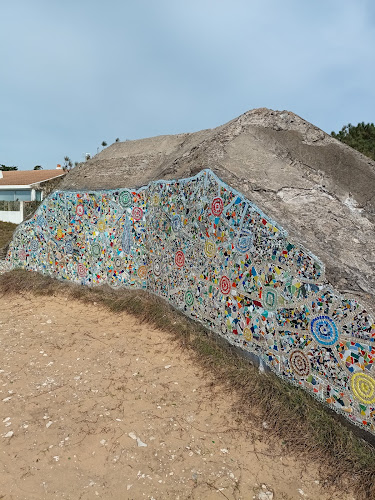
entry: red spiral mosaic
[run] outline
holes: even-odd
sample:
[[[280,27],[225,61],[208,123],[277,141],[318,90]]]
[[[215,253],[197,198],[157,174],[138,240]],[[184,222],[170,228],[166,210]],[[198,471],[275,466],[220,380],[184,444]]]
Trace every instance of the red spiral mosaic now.
[[[217,217],[221,215],[223,211],[224,205],[222,198],[218,197],[217,197],[213,199],[211,208],[212,210],[212,214]]]
[[[26,258],[26,251],[24,249],[20,249],[19,251],[18,249],[18,258],[21,260],[25,260]]]
[[[76,213],[78,216],[82,216],[84,213],[84,208],[82,204],[78,204],[80,205],[77,205],[76,209]]]
[[[132,211],[132,218],[137,221],[141,220],[143,216],[143,210],[141,208],[137,207],[134,207]]]
[[[228,295],[230,292],[232,287],[231,282],[227,276],[222,276],[220,280],[219,287],[220,285],[220,290],[224,295]]]
[[[311,367],[310,362],[308,358],[302,351],[298,350],[293,350],[290,354],[289,360],[291,368],[296,375],[300,377],[307,377],[310,373]]]
[[[184,266],[185,262],[185,256],[182,250],[178,250],[175,255],[175,263],[178,268],[182,268]]]
[[[82,264],[78,264],[77,269],[78,276],[83,277],[85,277],[87,273],[87,271],[86,267]]]

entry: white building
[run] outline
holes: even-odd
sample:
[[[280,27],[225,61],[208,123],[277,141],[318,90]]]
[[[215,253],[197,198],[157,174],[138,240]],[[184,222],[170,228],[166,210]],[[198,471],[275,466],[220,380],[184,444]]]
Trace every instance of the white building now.
[[[54,189],[57,184],[66,173],[60,168],[53,170],[9,171],[0,171],[0,220],[6,222],[10,222],[18,224],[24,220],[25,204],[32,202],[39,202]]]

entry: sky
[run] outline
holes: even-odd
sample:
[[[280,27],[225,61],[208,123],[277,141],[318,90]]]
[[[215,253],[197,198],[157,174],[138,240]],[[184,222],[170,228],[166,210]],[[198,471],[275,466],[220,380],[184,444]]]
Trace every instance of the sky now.
[[[329,133],[348,123],[375,122],[375,2],[371,0],[117,0],[16,0],[0,0],[0,164],[15,165],[24,170],[39,165],[46,169],[54,168],[68,156],[74,161],[83,161],[85,153],[96,154],[102,142],[113,143],[117,137],[122,141],[160,135],[195,131],[218,126],[251,109],[261,107],[292,111]]]

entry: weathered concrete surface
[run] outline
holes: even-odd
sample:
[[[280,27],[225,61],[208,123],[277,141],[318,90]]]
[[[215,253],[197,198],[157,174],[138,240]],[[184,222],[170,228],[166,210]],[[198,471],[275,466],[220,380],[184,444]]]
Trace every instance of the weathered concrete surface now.
[[[325,263],[327,278],[341,293],[356,297],[374,311],[375,304],[375,162],[329,136],[324,132],[291,112],[285,111],[280,112],[263,108],[250,111],[218,128],[198,132],[115,143],[89,161],[73,169],[61,184],[60,189],[92,189],[142,186],[152,180],[188,177],[205,168],[210,168],[225,182],[240,191],[289,231],[291,237],[301,242]]]

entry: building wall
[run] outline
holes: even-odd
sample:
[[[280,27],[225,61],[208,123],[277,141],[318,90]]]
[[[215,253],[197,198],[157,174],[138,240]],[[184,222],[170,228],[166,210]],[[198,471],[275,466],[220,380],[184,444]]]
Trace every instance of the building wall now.
[[[285,380],[303,388],[323,403],[369,431],[375,433],[375,325],[373,317],[354,299],[342,296],[327,283],[323,263],[300,244],[290,239],[285,230],[259,210],[253,203],[218,179],[211,171],[206,170],[191,178],[174,181],[156,181],[137,191],[126,189],[91,192],[55,192],[43,202],[31,220],[25,222],[15,234],[7,258],[10,265],[50,274],[59,279],[67,279],[83,285],[96,286],[106,283],[115,288],[144,288],[166,300],[177,308],[258,359]]]
[[[0,221],[5,222],[11,222],[15,224],[20,224],[24,219],[23,215],[24,201],[10,201],[0,200]]]
[[[64,177],[65,176],[60,176],[62,177],[57,177],[44,182],[39,183],[39,185],[37,185],[37,189],[40,189],[42,192],[42,198],[45,198],[55,190],[58,189],[58,188],[62,181]]]
[[[18,224],[32,216],[39,205],[40,201],[35,200],[35,189],[31,194],[31,198],[34,199],[33,201],[10,201],[0,200],[0,221],[8,222],[12,222]]]
[[[5,222],[10,222],[16,224],[20,224],[23,220],[23,210],[22,208],[18,211],[4,211],[0,210],[0,221]]]

